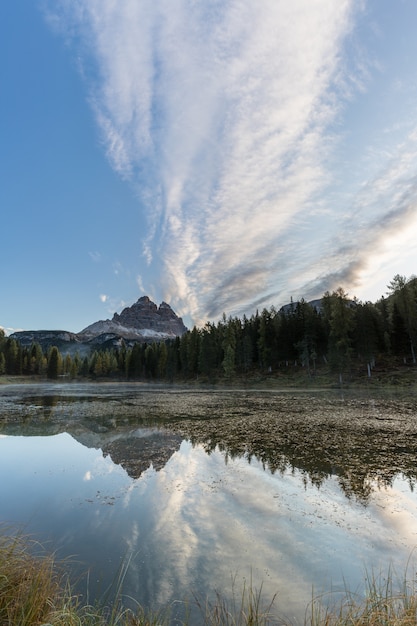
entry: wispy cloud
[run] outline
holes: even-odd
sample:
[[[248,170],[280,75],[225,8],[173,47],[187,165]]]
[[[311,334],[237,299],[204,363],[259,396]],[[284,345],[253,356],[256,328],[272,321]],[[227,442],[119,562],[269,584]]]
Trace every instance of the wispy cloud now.
[[[88,254],[93,262],[98,263],[101,261],[101,256],[100,252],[96,251],[90,251]]]
[[[364,181],[356,196],[349,200],[349,212],[345,217],[341,216],[336,235],[326,244],[328,265],[332,270],[322,269],[322,258],[311,267],[316,278],[303,288],[307,296],[342,284],[359,285],[364,274],[368,273],[369,265],[375,265],[374,257],[378,259],[376,270],[390,259],[406,254],[406,250],[412,247],[417,226],[417,128],[409,133],[405,140],[393,148],[391,154],[387,154],[384,165],[380,166],[375,176]],[[402,246],[402,253],[397,247]]]
[[[259,303],[271,304],[279,295],[314,295],[345,280],[354,285],[364,268],[367,254],[389,232],[411,216],[414,187],[413,149],[401,145],[373,180],[365,180],[361,192],[352,194],[337,209],[321,195],[333,183],[330,159],[337,139],[335,123],[347,98],[366,85],[369,69],[364,51],[357,47],[355,69],[345,61],[345,48],[362,3],[355,0],[259,0],[233,0],[212,2],[127,0],[121,4],[105,0],[54,2],[53,10],[84,53],[84,72],[91,88],[90,97],[107,154],[114,168],[138,189],[149,221],[149,232],[143,243],[143,253],[151,266],[158,258],[159,286],[154,288],[183,315],[189,313],[196,322],[227,312],[251,311]],[[348,242],[343,236],[349,227],[354,231]]]

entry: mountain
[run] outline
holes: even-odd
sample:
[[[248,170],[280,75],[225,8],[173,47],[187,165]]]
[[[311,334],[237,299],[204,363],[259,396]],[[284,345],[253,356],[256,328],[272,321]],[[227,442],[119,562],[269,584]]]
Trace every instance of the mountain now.
[[[279,312],[287,315],[291,313],[296,311],[297,304],[299,304],[299,301],[294,301],[284,305],[280,308]],[[318,313],[323,313],[323,299],[316,299],[305,303],[312,307]],[[355,307],[355,301],[350,299],[346,300],[346,304],[351,308]]]
[[[295,301],[282,306],[279,311],[282,313],[288,314],[294,311],[295,311],[296,307],[299,302]],[[317,314],[322,312],[322,299],[316,299],[305,303],[307,304],[316,310]]]
[[[143,296],[135,303],[130,307],[125,308],[119,316],[116,312],[111,320],[99,321],[94,323],[81,331],[78,335],[83,341],[88,340],[104,333],[116,334],[126,339],[142,339],[146,340],[150,338],[159,339],[172,338],[183,335],[187,330],[181,318],[179,318],[167,303],[163,302],[158,306],[146,296]]]
[[[95,349],[117,347],[121,345],[122,340],[129,346],[139,342],[148,342],[161,341],[183,335],[187,330],[182,320],[167,303],[163,302],[158,306],[147,297],[143,296],[131,306],[126,308],[119,314],[115,313],[111,319],[97,321],[76,334],[61,330],[20,331],[9,336],[15,339],[23,346],[29,346],[36,341],[45,351],[54,344],[64,354],[73,354],[77,352],[81,355]]]

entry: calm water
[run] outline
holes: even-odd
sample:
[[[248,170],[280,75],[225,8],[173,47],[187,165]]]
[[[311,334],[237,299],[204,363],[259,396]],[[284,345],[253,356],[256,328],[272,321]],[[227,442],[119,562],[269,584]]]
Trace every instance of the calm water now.
[[[262,590],[266,601],[276,593],[275,613],[302,624],[313,586],[316,593],[349,589],[361,591],[365,568],[386,571],[391,563],[401,576],[417,542],[417,498],[414,487],[417,476],[417,399],[413,396],[325,393],[195,390],[151,387],[139,384],[41,384],[0,386],[0,523],[22,528],[63,557],[70,557],[74,575],[81,578],[77,588],[91,601],[106,594],[122,567],[127,564],[123,591],[146,606],[168,605],[174,601],[215,596],[216,590],[229,598],[234,588],[239,599],[245,581]],[[184,605],[177,603],[173,611],[180,616]]]

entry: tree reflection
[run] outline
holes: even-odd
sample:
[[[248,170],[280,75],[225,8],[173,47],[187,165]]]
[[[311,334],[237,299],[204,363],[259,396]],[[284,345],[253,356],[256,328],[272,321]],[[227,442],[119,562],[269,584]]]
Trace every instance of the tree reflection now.
[[[249,392],[241,391],[155,392],[143,393],[143,387],[123,389],[106,389],[107,397],[94,395],[94,389],[78,401],[76,394],[46,400],[32,392],[25,399],[0,398],[0,433],[32,436],[67,432],[85,446],[101,448],[105,455],[109,454],[114,462],[123,466],[132,478],[137,478],[151,465],[157,470],[163,468],[184,438],[201,447],[209,454],[216,450],[222,453],[226,462],[243,457],[250,463],[254,459],[260,462],[266,471],[283,474],[297,471],[301,473],[305,484],[320,488],[330,477],[336,477],[345,495],[366,504],[374,490],[392,486],[396,476],[404,476],[413,491],[417,478],[417,398],[357,397],[344,398],[334,394],[302,394]]]
[[[249,411],[246,402],[244,420],[235,415],[205,420],[185,419],[170,425],[196,445],[201,445],[208,454],[217,449],[223,453],[226,463],[229,458],[244,457],[250,462],[254,457],[271,473],[301,472],[306,486],[310,484],[320,488],[328,478],[337,477],[338,482],[347,498],[354,497],[363,504],[367,503],[373,490],[390,487],[397,476],[406,477],[412,491],[417,480],[417,433],[416,414],[413,408],[400,402],[381,401],[380,403],[359,401],[322,403],[313,399],[298,401],[292,407],[289,401],[277,403],[273,400],[260,405],[254,398],[249,402],[254,412]]]

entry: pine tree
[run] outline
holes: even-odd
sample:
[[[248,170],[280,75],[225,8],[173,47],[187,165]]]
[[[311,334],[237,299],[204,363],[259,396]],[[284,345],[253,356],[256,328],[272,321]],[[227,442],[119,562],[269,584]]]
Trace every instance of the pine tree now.
[[[331,294],[327,291],[323,298],[323,308],[330,328],[329,337],[329,360],[332,368],[339,372],[339,380],[341,384],[343,379],[343,374],[350,365],[352,353],[352,346],[351,333],[353,326],[353,310],[348,296],[340,286],[336,291]]]
[[[157,365],[157,374],[158,378],[163,379],[166,377],[167,366],[168,354],[167,346],[165,342],[161,342],[158,344]]]
[[[194,376],[198,376],[199,372],[199,362],[200,340],[200,333],[198,329],[194,326],[188,338],[187,351],[186,356],[188,367],[188,371],[190,375]]]
[[[214,373],[217,367],[217,352],[216,329],[214,325],[208,322],[201,331],[200,345],[198,369],[205,376],[211,377]]]
[[[156,349],[154,344],[150,344],[146,346],[144,354],[144,359],[146,375],[149,378],[156,378],[157,374],[157,358]]]
[[[57,379],[60,373],[62,359],[59,351],[56,346],[52,346],[48,354],[47,373],[47,377],[51,379]]]
[[[5,343],[4,351],[6,364],[6,373],[10,375],[20,375],[22,372],[22,352],[20,344],[14,339],[8,338]]]
[[[408,336],[410,350],[413,364],[416,364],[417,324],[417,279],[413,278],[407,280],[406,277],[397,274],[388,287],[391,292],[399,313],[401,317]]]
[[[375,364],[376,354],[383,345],[382,328],[382,318],[377,308],[370,303],[358,303],[355,308],[354,312],[353,331],[353,342],[359,358],[363,358],[367,361],[368,376],[371,377],[371,371]]]

